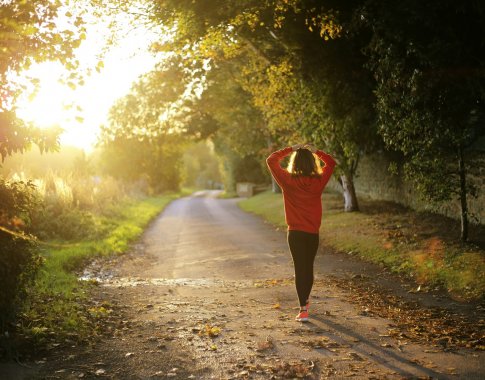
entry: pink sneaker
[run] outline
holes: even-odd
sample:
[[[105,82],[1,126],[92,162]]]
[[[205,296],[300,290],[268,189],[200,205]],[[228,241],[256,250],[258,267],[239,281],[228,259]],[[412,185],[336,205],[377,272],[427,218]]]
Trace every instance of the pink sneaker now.
[[[307,310],[301,310],[297,316],[296,316],[295,320],[301,322],[307,322],[309,318],[309,315]]]

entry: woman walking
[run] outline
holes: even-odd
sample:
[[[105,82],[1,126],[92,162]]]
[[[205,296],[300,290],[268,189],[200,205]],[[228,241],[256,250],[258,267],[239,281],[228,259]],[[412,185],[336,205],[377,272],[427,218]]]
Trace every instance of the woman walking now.
[[[308,321],[309,305],[309,297],[313,284],[313,266],[319,243],[319,231],[322,213],[321,195],[331,176],[336,163],[331,156],[316,148],[311,144],[299,144],[273,152],[267,159],[267,164],[272,175],[281,188],[283,193],[286,222],[288,226],[288,243],[294,264],[296,288],[300,306],[300,312],[295,319],[302,322]],[[291,154],[287,171],[279,165],[283,158]],[[322,170],[320,166],[320,159],[326,164]]]

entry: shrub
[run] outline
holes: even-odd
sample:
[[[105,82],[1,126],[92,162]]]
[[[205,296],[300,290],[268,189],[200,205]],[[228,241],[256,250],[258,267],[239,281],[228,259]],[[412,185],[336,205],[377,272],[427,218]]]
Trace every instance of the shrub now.
[[[2,334],[7,327],[7,323],[14,319],[17,309],[25,295],[28,284],[34,277],[37,269],[41,262],[41,258],[36,247],[36,243],[31,236],[25,234],[21,231],[29,226],[29,211],[36,206],[34,192],[34,187],[31,182],[13,181],[8,182],[0,177],[0,224],[1,228],[0,233],[0,318]]]
[[[8,323],[13,321],[20,306],[26,295],[26,290],[32,280],[33,280],[42,260],[34,241],[27,238],[16,237],[4,231],[0,230],[0,310],[1,330],[2,336],[8,328]]]
[[[87,238],[96,236],[98,232],[96,220],[92,214],[86,211],[81,210],[77,208],[68,208],[60,209],[55,207],[51,204],[48,204],[36,211],[33,228],[33,232],[41,239],[48,239],[75,240]]]

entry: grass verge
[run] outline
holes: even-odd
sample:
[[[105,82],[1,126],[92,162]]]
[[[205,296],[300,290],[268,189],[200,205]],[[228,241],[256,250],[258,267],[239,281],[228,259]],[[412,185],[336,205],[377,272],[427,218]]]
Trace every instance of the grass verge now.
[[[34,286],[30,289],[28,298],[18,326],[21,339],[36,344],[64,341],[82,341],[95,334],[100,326],[96,321],[109,313],[109,304],[93,305],[88,298],[90,283],[79,281],[76,272],[83,268],[86,263],[95,258],[117,254],[121,254],[127,251],[131,243],[140,236],[149,222],[164,209],[169,202],[189,193],[186,191],[138,200],[129,200],[110,209],[107,216],[96,216],[96,223],[104,233],[92,240],[65,243],[61,242],[52,242],[51,247],[44,250],[43,255],[45,261],[37,278]]]
[[[471,244],[463,245],[458,243],[459,229],[456,222],[438,215],[419,213],[389,202],[382,202],[360,199],[361,213],[343,213],[341,195],[332,193],[323,193],[323,218],[320,232],[322,242],[338,251],[358,255],[366,260],[384,265],[393,271],[413,277],[418,284],[444,287],[454,298],[468,300],[484,299],[485,295],[485,251],[481,242],[477,245]],[[283,204],[281,195],[268,191],[239,202],[239,206],[244,210],[259,215],[276,226],[285,227]],[[477,236],[483,235],[483,226],[476,231]]]

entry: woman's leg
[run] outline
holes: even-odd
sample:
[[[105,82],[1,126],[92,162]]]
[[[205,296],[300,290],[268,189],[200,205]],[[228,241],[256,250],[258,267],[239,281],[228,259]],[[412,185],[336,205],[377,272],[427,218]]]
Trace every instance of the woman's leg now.
[[[305,307],[313,285],[314,276],[313,271],[314,260],[318,249],[319,241],[319,235],[300,231],[289,230],[288,233],[288,243],[294,264],[295,274],[295,283],[300,305],[300,306]]]

